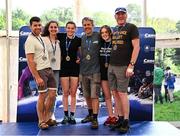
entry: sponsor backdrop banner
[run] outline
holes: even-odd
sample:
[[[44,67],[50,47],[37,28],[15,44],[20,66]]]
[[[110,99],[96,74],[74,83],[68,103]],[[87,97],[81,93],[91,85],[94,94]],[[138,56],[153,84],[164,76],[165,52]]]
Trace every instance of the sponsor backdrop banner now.
[[[153,90],[152,86],[153,76],[154,62],[155,40],[155,32],[153,28],[144,27],[140,27],[139,29],[138,27],[140,34],[140,44],[141,48],[135,68],[135,73],[133,77],[131,79],[129,85],[128,91],[130,103],[130,120],[135,121],[150,121],[152,120],[153,104]],[[17,122],[32,121],[37,121],[36,104],[38,96],[37,87],[35,82],[27,66],[27,65],[24,48],[24,44],[30,31],[29,27],[28,26],[24,26],[20,29],[19,34],[19,72],[18,93],[18,97],[17,118]],[[83,32],[83,28],[82,27],[78,27],[77,32],[77,36],[81,36]],[[60,103],[60,99],[57,99],[56,109],[63,105],[61,101]],[[65,31],[64,27],[60,27],[60,32],[65,32]],[[99,31],[99,27],[95,27],[95,31]],[[144,87],[140,86],[144,85]]]

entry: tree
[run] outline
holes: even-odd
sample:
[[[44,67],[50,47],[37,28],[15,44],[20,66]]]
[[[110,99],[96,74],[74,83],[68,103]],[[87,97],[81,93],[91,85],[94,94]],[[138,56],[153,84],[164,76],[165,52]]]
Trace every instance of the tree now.
[[[180,32],[180,19],[176,24],[177,31]]]
[[[171,20],[168,18],[148,18],[147,21],[147,25],[153,27],[155,29],[156,33],[175,33],[176,31],[175,22]]]
[[[95,12],[92,16],[94,17],[92,17],[95,22],[95,25],[98,26],[108,25],[111,26],[115,26],[116,23],[114,18],[111,14],[104,12]]]
[[[54,8],[50,10],[45,11],[44,14],[42,14],[41,18],[43,23],[46,23],[51,20],[55,20],[58,21],[58,22],[60,26],[65,26],[65,25],[68,21],[73,20],[73,16],[72,9],[70,8],[60,7],[56,7],[58,8]]]
[[[142,25],[141,24],[141,9],[140,5],[133,4],[129,4],[127,5],[128,15],[128,22],[130,22],[136,24],[138,26]]]
[[[21,26],[28,25],[29,23],[30,15],[29,15],[26,13],[21,9],[17,9],[13,11],[12,14],[12,30],[19,30]]]
[[[4,10],[0,10],[0,30],[4,30],[5,28],[5,17],[6,19],[5,15],[5,11]]]

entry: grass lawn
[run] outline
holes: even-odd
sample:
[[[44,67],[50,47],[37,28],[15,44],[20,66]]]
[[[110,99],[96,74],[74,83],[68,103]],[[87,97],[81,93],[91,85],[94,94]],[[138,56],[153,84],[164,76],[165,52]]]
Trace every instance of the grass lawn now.
[[[180,91],[178,91],[174,93],[174,102],[172,103],[166,103],[165,100],[163,104],[161,104],[159,102],[156,104],[154,104],[154,117],[156,121],[180,121]]]

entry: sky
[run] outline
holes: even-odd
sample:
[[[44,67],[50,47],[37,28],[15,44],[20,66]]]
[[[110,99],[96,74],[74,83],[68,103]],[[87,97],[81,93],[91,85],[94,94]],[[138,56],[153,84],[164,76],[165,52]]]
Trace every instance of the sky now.
[[[21,8],[29,13],[31,13],[31,15],[36,15],[38,16],[43,13],[44,10],[50,9],[54,7],[72,7],[73,4],[75,0],[11,0],[12,2],[12,9]],[[161,17],[159,18],[166,17],[175,20],[175,21],[180,20],[179,6],[180,4],[179,0],[147,0],[147,12],[148,16],[153,17]],[[125,6],[129,3],[134,3],[142,6],[143,0],[82,0],[84,7],[93,11],[104,11],[109,12],[113,14],[116,7],[121,6]],[[0,8],[5,7],[5,0],[0,0]]]

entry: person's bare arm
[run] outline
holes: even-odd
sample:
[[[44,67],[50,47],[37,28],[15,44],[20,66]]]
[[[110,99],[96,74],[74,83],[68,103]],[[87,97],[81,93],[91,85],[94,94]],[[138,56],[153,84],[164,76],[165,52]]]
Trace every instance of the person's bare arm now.
[[[30,54],[26,54],[27,62],[29,68],[32,74],[35,79],[38,86],[44,86],[44,82],[40,76],[39,75],[36,68],[36,63],[34,61],[34,54],[32,53],[28,53]]]
[[[135,64],[137,60],[140,49],[140,42],[139,38],[134,39],[132,41],[133,51],[131,57],[131,61],[129,61]],[[129,64],[126,72],[126,76],[129,77],[133,75],[135,73],[133,72],[134,66],[130,64]]]

